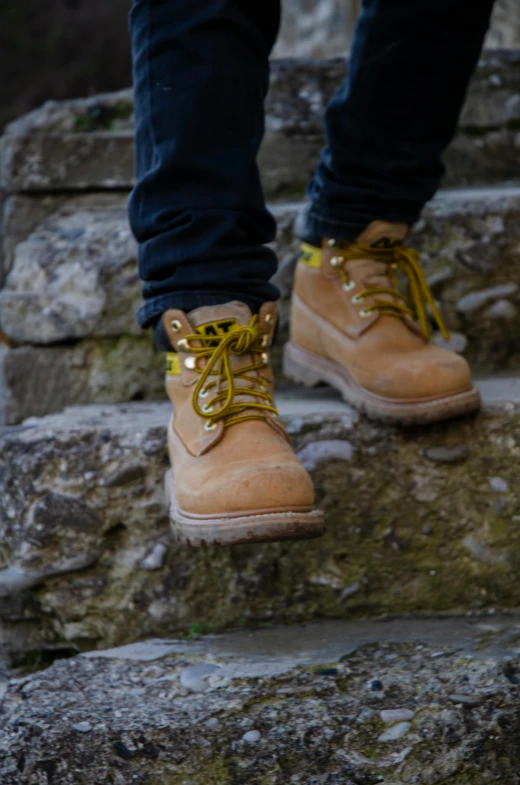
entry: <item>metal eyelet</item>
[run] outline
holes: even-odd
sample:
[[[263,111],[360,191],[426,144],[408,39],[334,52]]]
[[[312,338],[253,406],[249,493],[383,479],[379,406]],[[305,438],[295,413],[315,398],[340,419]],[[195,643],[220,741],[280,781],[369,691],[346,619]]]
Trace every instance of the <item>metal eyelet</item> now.
[[[204,426],[204,430],[207,431],[212,431],[216,429],[217,427],[217,423],[212,423],[211,421],[207,421]]]
[[[371,313],[371,312],[365,309],[364,309],[360,311],[360,315],[363,319],[364,318],[370,317]]]
[[[262,335],[261,346],[263,348],[268,348],[270,345],[270,336],[266,335],[264,335],[263,337]]]
[[[351,298],[351,302],[354,304],[358,304],[362,302],[364,298],[359,296],[360,295],[355,295]]]
[[[269,355],[266,353],[262,353],[261,358],[263,365],[269,365]]]
[[[272,322],[273,318],[273,314],[271,313],[267,313],[265,317],[265,321],[268,325],[269,324]]]
[[[208,396],[209,392],[208,390],[204,389],[199,392],[199,397],[201,398],[205,398]]]
[[[170,324],[171,325],[171,329],[175,332],[180,332],[182,328],[182,325],[180,321],[176,320],[172,320]]]
[[[190,370],[195,370],[197,367],[196,362],[197,362],[195,357],[191,356],[185,359],[184,364],[185,368],[189,369]]]
[[[184,338],[178,341],[177,345],[177,349],[181,351],[182,352],[187,352],[190,350],[190,346],[188,341]]]
[[[213,407],[207,404],[202,407],[202,412],[205,413],[210,413],[213,409]]]
[[[336,240],[331,238],[329,239],[328,239],[327,243],[329,247],[334,247],[336,244]]]
[[[333,268],[337,268],[341,266],[344,261],[344,257],[338,256],[333,256],[330,263]]]
[[[351,280],[351,281],[343,283],[343,289],[348,292],[351,291],[355,288],[356,284],[355,282]]]

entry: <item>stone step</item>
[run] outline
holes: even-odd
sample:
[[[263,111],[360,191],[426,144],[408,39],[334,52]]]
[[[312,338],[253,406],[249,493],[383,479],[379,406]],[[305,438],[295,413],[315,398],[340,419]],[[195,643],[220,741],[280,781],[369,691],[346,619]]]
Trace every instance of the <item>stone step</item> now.
[[[141,334],[132,316],[140,301],[135,244],[128,225],[125,194],[76,194],[44,197],[15,196],[8,199],[6,214],[6,259],[10,273],[0,296],[0,327],[10,344],[0,345],[0,422],[14,424],[29,416],[46,414],[72,404],[163,398],[162,357],[151,348],[149,338]],[[424,267],[449,328],[477,373],[520,369],[520,256],[520,187],[444,190],[428,206],[410,241],[422,251]],[[302,202],[274,203],[272,207],[280,228],[275,246],[281,262],[275,279],[282,291],[280,341],[273,360],[279,372],[281,347],[287,335],[290,290],[299,247],[292,234],[292,222]]]
[[[166,469],[165,430],[170,406],[160,403],[80,407],[2,430],[0,447],[0,621],[4,644],[21,650],[68,647],[83,649],[124,643],[145,636],[167,636],[188,631],[193,621],[216,630],[248,622],[305,621],[324,616],[346,618],[402,613],[438,613],[520,607],[520,494],[517,465],[520,452],[520,378],[481,381],[486,408],[481,416],[413,430],[377,426],[356,414],[331,391],[293,392],[280,396],[280,409],[298,453],[314,479],[318,503],[326,513],[327,533],[320,541],[195,550],[172,543],[163,498],[163,476]]]
[[[0,343],[0,424],[13,425],[30,416],[40,416],[61,410],[67,406],[86,404],[98,401],[113,403],[136,400],[164,400],[164,355],[155,350],[148,335],[137,337],[130,335],[114,338],[90,339],[50,346],[25,345],[13,347]]]
[[[129,189],[134,177],[133,142],[133,107],[131,90],[65,102],[51,102],[8,126],[2,142],[0,168],[0,187],[10,192],[40,192],[94,189]],[[331,96],[345,76],[346,66],[342,59],[308,60],[273,60],[270,91],[267,100],[266,136],[260,156],[260,166],[266,192],[272,197],[303,192],[324,142],[322,123],[323,112]],[[517,50],[486,50],[483,54],[473,79],[456,138],[446,154],[447,173],[445,184],[494,183],[518,179],[518,131],[520,119],[520,56]]]
[[[45,671],[15,676],[0,685],[2,697],[2,724],[0,730],[0,778],[3,785],[58,782],[62,785],[102,783],[156,785],[354,785],[383,783],[407,785],[483,785],[518,782],[518,688],[519,678],[518,617],[478,617],[467,619],[325,623],[242,631],[190,641],[154,640],[56,662]]]

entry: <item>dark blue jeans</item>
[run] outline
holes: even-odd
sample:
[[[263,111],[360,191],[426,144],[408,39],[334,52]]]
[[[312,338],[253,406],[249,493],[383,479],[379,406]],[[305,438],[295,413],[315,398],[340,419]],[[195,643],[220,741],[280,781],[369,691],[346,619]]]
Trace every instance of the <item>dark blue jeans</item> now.
[[[270,280],[276,268],[275,253],[265,245],[274,239],[275,224],[265,205],[255,160],[264,132],[263,104],[269,81],[269,55],[278,34],[280,0],[134,0],[131,16],[136,121],[137,183],[129,204],[130,222],[140,247],[140,273],[144,283],[145,304],[137,316],[142,327],[151,324],[168,308],[175,307],[188,311],[203,304],[219,304],[235,299],[248,303],[255,311],[263,301],[276,299],[278,293]],[[351,53],[348,78],[330,104],[325,117],[327,144],[308,192],[312,203],[306,228],[311,236],[352,240],[374,219],[413,223],[437,188],[443,172],[441,154],[453,135],[466,90],[488,26],[493,0],[365,0]]]

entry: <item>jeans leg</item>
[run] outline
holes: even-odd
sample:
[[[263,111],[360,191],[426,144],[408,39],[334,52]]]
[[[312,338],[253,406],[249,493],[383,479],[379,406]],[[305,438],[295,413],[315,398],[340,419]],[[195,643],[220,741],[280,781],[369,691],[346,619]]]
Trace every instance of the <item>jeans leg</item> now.
[[[326,115],[327,144],[308,193],[312,203],[306,222],[306,232],[312,236],[354,240],[372,220],[382,220],[409,223],[416,221],[424,205],[434,195],[444,171],[441,159],[442,152],[453,137],[469,81],[479,56],[493,6],[493,0],[365,0],[356,30],[347,79],[330,103]]]
[[[255,160],[264,130],[264,99],[268,87],[269,67],[268,58],[279,28],[280,0],[267,0],[258,6],[248,0],[134,0],[130,17],[135,97],[137,181],[128,205],[131,226],[139,245],[139,266],[145,303],[137,315],[142,327],[154,322],[163,311],[174,306],[187,311],[204,304],[219,304],[236,298],[256,309],[263,301],[277,299],[277,290],[269,281],[276,268],[275,254],[265,245],[275,238],[275,221],[266,209]]]

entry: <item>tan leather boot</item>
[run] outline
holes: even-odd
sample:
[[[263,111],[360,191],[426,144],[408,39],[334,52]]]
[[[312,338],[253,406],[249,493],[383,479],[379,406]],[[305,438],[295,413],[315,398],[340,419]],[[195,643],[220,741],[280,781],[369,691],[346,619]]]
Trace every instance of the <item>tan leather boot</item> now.
[[[287,377],[311,387],[323,381],[339,389],[346,401],[372,418],[409,425],[432,422],[471,412],[479,408],[479,394],[472,384],[470,370],[465,360],[449,350],[429,344],[428,308],[445,337],[449,337],[421,271],[417,252],[405,247],[403,241],[407,233],[406,225],[374,221],[355,243],[339,243],[332,239],[324,240],[322,250],[304,244],[302,257],[297,267],[292,304],[290,340],[285,349],[284,370]],[[398,271],[408,278],[410,307],[398,288]]]
[[[273,378],[269,363],[269,351],[277,320],[275,303],[265,303],[258,316],[253,316],[247,306],[237,301],[223,305],[199,308],[188,315],[178,310],[169,310],[163,316],[164,327],[176,352],[168,354],[166,388],[174,407],[174,414],[168,430],[168,441],[172,469],[166,473],[166,487],[173,530],[178,538],[193,545],[223,544],[317,537],[323,533],[323,514],[314,508],[314,493],[311,479],[294,454],[273,402]]]

